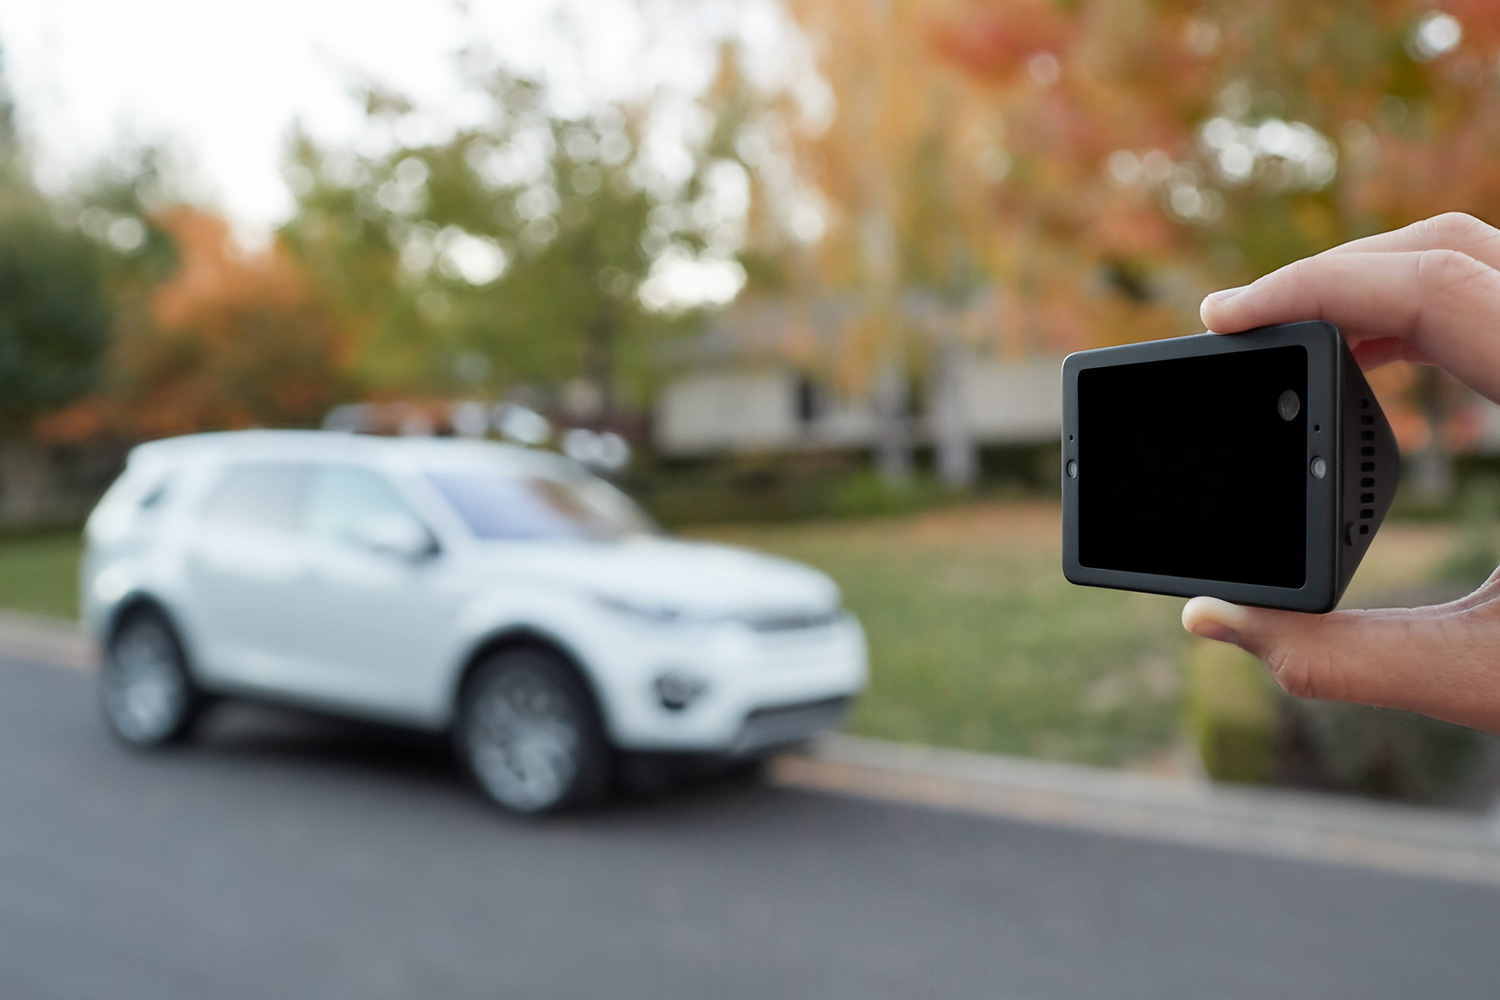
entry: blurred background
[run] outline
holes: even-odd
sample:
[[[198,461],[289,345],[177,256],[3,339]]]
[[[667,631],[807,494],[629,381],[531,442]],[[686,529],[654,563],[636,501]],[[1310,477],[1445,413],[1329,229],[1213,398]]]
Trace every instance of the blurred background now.
[[[1455,209],[1500,222],[1500,9],[1478,0],[1174,1],[1159,0],[453,0],[443,3],[266,0],[252,7],[170,0],[8,0],[0,13],[0,605],[61,618],[75,615],[79,524],[136,442],[223,427],[300,427],[501,438],[565,452],[613,479],[674,532],[790,555],[831,573],[869,632],[873,678],[849,725],[860,736],[1132,770],[1485,809],[1498,789],[1490,744],[1473,733],[1392,712],[1292,702],[1235,651],[1186,641],[1176,599],[1068,587],[1059,571],[1059,359],[1069,351],[1199,331],[1199,298],[1336,243]],[[1467,592],[1500,562],[1500,410],[1436,372],[1396,364],[1371,378],[1404,450],[1401,495],[1345,602],[1356,607],[1441,600]]]
[[[388,433],[491,435],[564,450],[613,476],[671,528],[789,554],[832,572],[870,631],[876,672],[854,731],[889,738],[1119,766],[1180,767],[1183,733],[1210,743],[1220,691],[1197,691],[1172,599],[1071,589],[1060,577],[1055,443],[1060,423],[1058,361],[1067,351],[1199,331],[1199,298],[1339,242],[1452,209],[1500,219],[1500,17],[1485,4],[926,3],[831,0],[393,5],[378,12],[334,1],[214,12],[171,0],[120,5],[12,2],[0,16],[5,89],[0,111],[0,263],[5,301],[0,336],[0,599],[17,608],[72,614],[77,525],[134,442],[219,428],[332,426]],[[1478,584],[1498,560],[1500,411],[1433,371],[1395,365],[1374,376],[1407,458],[1398,510],[1355,583],[1354,604],[1442,597]],[[1393,794],[1432,794],[1449,778],[1407,741],[1470,739],[1386,713],[1292,705],[1252,674],[1232,693],[1268,721],[1251,773]]]

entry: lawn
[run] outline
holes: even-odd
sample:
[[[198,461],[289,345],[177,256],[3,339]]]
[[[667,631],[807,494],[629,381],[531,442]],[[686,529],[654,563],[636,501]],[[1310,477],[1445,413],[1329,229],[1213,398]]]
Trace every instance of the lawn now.
[[[872,652],[872,685],[852,720],[852,730],[869,736],[1112,765],[1158,754],[1172,745],[1179,718],[1180,600],[1071,586],[1060,575],[1060,518],[1054,505],[1037,503],[948,509],[893,519],[715,530],[714,537],[802,560],[829,572],[843,588],[846,603],[865,624]]]
[[[822,568],[841,584],[847,605],[864,621],[872,651],[872,682],[852,721],[853,731],[870,736],[1105,765],[1137,765],[1161,759],[1177,740],[1182,692],[1180,664],[1189,639],[1179,627],[1180,599],[1069,586],[1060,573],[1060,518],[1055,504],[1010,502],[935,510],[890,518],[702,529],[692,534],[786,555]],[[0,607],[60,616],[76,616],[77,536],[68,533],[0,539]],[[1351,590],[1350,600],[1413,589],[1451,562],[1464,537],[1450,526],[1396,522],[1384,526]]]
[[[1037,502],[946,509],[892,519],[719,529],[701,534],[806,561],[833,575],[868,631],[872,654],[872,685],[850,724],[855,732],[877,737],[1106,765],[1146,765],[1170,752],[1179,733],[1184,650],[1192,639],[1180,629],[1181,599],[1071,586],[1060,571],[1060,514],[1056,505]],[[1458,534],[1448,526],[1393,523],[1383,528],[1350,591],[1349,602],[1411,588],[1432,577],[1453,554]]]
[[[76,532],[19,536],[0,539],[0,607],[54,616],[71,618],[77,616],[77,579],[81,540]]]

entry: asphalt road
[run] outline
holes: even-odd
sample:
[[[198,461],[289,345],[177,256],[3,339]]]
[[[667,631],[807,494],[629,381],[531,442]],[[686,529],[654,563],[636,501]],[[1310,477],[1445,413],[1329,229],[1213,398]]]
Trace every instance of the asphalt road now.
[[[0,660],[0,997],[171,1000],[178,998],[652,998],[982,998],[993,1000],[1470,997],[1500,996],[1500,889],[1221,852],[723,781],[621,802],[596,815],[542,824],[511,821],[493,812],[464,786],[438,743],[251,712],[225,714],[205,742],[177,753],[138,755],[115,746],[96,721],[89,674],[37,663]]]

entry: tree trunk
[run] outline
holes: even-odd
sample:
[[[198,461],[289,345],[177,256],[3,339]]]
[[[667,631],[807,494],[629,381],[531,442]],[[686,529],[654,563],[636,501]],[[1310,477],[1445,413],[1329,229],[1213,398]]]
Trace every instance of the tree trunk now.
[[[886,358],[877,375],[874,398],[876,415],[876,448],[877,468],[882,479],[889,485],[904,486],[911,481],[913,468],[909,416],[909,391],[905,366],[901,359]]]
[[[928,408],[936,445],[936,470],[939,481],[945,486],[962,489],[972,486],[977,476],[977,456],[966,409],[963,379],[964,352],[949,332],[940,344],[933,359]]]
[[[904,318],[901,314],[894,227],[888,214],[879,208],[868,211],[862,221],[861,242],[865,283],[865,307],[876,325],[878,361],[873,389],[876,463],[881,478],[891,486],[905,486],[912,476],[912,446],[909,422],[909,388],[907,380]]]

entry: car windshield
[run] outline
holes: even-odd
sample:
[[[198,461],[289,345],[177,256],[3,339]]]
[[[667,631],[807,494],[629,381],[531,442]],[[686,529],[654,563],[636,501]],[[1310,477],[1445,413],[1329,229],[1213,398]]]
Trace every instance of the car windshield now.
[[[655,533],[657,529],[646,515],[625,495],[605,481],[587,475],[551,476],[529,471],[485,470],[447,470],[428,473],[428,478],[474,533],[481,539],[578,539],[610,541],[641,534]]]

